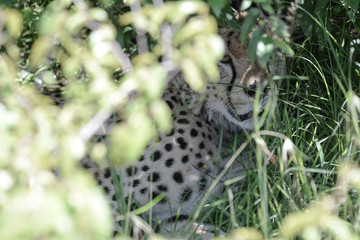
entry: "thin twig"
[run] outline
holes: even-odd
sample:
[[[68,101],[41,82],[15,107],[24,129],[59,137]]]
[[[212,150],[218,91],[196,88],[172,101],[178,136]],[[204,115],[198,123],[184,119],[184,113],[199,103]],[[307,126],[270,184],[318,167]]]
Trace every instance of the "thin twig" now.
[[[160,30],[161,30],[162,51],[162,61],[163,63],[169,61],[171,56],[171,46],[172,32],[171,27],[169,23],[164,22],[161,26]],[[159,8],[164,6],[164,2],[161,0],[153,0],[153,3],[155,7]]]
[[[140,54],[145,53],[149,51],[147,39],[146,35],[146,31],[137,28],[135,29],[137,34],[136,38],[138,49],[138,54]],[[141,5],[139,1],[137,0],[135,0],[130,6],[131,12],[133,16],[134,19],[136,19],[138,14],[141,14]]]
[[[168,23],[164,22],[161,26],[160,28],[161,32],[161,36],[162,56],[162,62],[161,64],[165,71],[169,73],[170,72],[176,69],[176,67],[174,63],[173,63],[171,59],[172,53],[172,46],[171,42],[173,35],[171,25]],[[164,6],[164,4],[163,0],[153,0],[153,3],[155,7],[159,8]]]
[[[121,65],[122,70],[123,74],[125,74],[133,70],[133,66],[130,59],[124,52],[121,46],[118,42],[114,41],[113,42],[112,51],[114,56],[117,58]]]
[[[79,133],[79,137],[84,141],[89,141],[96,133],[99,129],[107,120],[111,115],[115,107],[120,106],[125,103],[130,93],[136,89],[136,84],[129,85],[132,83],[129,80],[128,84],[124,84],[115,91],[109,98],[108,104],[105,106],[99,111],[96,114],[84,127],[82,127]]]

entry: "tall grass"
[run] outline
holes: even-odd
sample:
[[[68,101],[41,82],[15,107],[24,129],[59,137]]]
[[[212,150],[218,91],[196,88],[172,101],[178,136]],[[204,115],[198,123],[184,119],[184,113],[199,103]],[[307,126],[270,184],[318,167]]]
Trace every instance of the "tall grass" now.
[[[360,147],[359,117],[360,111],[359,93],[360,89],[360,72],[359,63],[360,55],[359,34],[360,28],[359,21],[352,21],[347,17],[339,17],[339,8],[343,14],[346,8],[335,2],[326,7],[326,22],[323,14],[304,11],[313,22],[316,30],[311,34],[307,33],[293,43],[294,56],[287,61],[287,74],[278,88],[277,99],[277,106],[268,117],[268,121],[261,131],[248,135],[253,140],[245,151],[250,164],[243,175],[226,182],[226,189],[221,196],[213,198],[200,208],[200,215],[195,217],[197,221],[211,224],[226,232],[235,232],[227,238],[239,239],[240,235],[244,239],[292,239],[299,235],[303,239],[360,239],[360,201],[359,197],[360,181],[359,151]],[[234,153],[243,142],[245,136],[238,136],[230,148]],[[155,228],[163,223],[154,223]]]
[[[236,182],[228,186],[223,195],[205,207],[203,211],[214,208],[215,213],[207,220],[225,231],[230,231],[239,226],[256,228],[259,232],[246,228],[236,232],[228,238],[236,239],[241,235],[248,240],[257,237],[284,239],[291,239],[298,235],[303,239],[360,239],[360,217],[359,180],[360,176],[359,159],[359,109],[360,72],[359,63],[360,55],[359,36],[360,26],[358,21],[350,21],[348,17],[335,15],[341,6],[335,4],[327,7],[328,22],[324,23],[319,15],[307,13],[315,21],[317,32],[309,36],[305,36],[293,43],[294,57],[288,60],[286,77],[279,88],[277,106],[265,127],[271,134],[257,133],[264,139],[271,154],[271,161],[261,145],[255,140],[248,150],[249,157],[256,167],[249,167],[246,173],[246,181]],[[286,135],[288,140],[280,135]]]

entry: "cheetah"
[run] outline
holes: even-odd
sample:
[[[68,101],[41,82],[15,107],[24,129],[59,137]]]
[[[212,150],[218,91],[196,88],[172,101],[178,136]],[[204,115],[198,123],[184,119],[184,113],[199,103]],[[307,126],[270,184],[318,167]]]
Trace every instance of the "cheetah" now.
[[[237,31],[230,29],[220,29],[219,33],[222,37],[226,46],[226,53],[224,57],[218,64],[220,78],[218,82],[209,82],[203,94],[195,94],[184,80],[183,74],[179,72],[169,81],[168,86],[163,95],[163,99],[168,105],[172,112],[173,120],[173,129],[168,135],[159,134],[159,141],[149,145],[135,166],[117,168],[116,172],[120,177],[123,194],[123,198],[127,199],[131,197],[132,201],[142,206],[159,196],[163,196],[156,205],[151,208],[152,216],[166,222],[170,222],[174,217],[180,219],[186,218],[192,214],[202,199],[212,181],[224,167],[230,158],[220,158],[219,143],[223,146],[227,145],[235,133],[243,129],[254,130],[253,108],[256,95],[260,95],[258,117],[259,119],[269,98],[268,83],[268,72],[260,67],[257,63],[252,64],[249,59],[246,45],[239,44],[239,37]],[[83,166],[93,173],[104,190],[112,206],[114,217],[118,216],[118,200],[109,168],[100,168],[88,157],[82,161]],[[231,175],[235,176],[243,170],[243,165],[241,161],[233,163]],[[115,223],[115,233],[121,231],[120,223]],[[219,183],[213,193],[221,191],[222,187]],[[254,94],[259,90],[261,94]]]

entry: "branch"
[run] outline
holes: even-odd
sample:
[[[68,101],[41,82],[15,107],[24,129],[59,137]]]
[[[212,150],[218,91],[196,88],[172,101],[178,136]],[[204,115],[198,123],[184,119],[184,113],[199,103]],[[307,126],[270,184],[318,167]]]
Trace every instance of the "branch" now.
[[[127,81],[112,94],[111,95],[107,104],[103,108],[99,110],[93,118],[83,127],[81,129],[79,133],[79,137],[84,141],[89,141],[96,133],[100,128],[109,118],[112,114],[114,108],[126,104],[129,94],[136,89],[136,83],[130,82],[132,81]]]
[[[135,29],[137,34],[136,38],[138,49],[138,54],[141,54],[149,51],[148,46],[147,38],[146,35],[146,31],[137,28]],[[136,19],[137,16],[135,15],[140,14],[141,14],[141,6],[139,0],[135,0],[130,6],[131,11],[134,19]]]

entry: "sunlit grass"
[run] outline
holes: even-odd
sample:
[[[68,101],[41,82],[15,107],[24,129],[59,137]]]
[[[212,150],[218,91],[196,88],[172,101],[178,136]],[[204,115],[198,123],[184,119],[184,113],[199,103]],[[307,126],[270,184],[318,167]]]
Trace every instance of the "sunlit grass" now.
[[[346,34],[346,23],[331,33],[316,16],[312,16],[321,32],[293,43],[294,56],[287,61],[287,74],[278,87],[277,98],[277,106],[273,109],[269,106],[268,122],[254,134],[248,133],[238,137],[229,148],[234,154],[247,138],[251,141],[245,151],[250,164],[242,176],[228,180],[222,195],[209,199],[201,205],[187,223],[191,224],[195,218],[197,222],[210,224],[228,233],[236,230],[233,235],[229,235],[229,239],[237,239],[240,235],[249,239],[266,238],[292,239],[298,235],[302,239],[359,239],[360,232],[358,191],[360,186],[356,175],[359,171],[359,154],[360,140],[359,125],[360,104],[358,96],[360,88],[360,71],[357,62],[360,55],[359,47],[350,49],[351,37]],[[155,228],[161,226],[161,222],[150,223]],[[353,28],[359,31],[359,26],[355,24]]]
[[[335,31],[331,35],[320,26],[324,33],[324,43],[315,38],[305,38],[303,42],[294,45],[295,56],[287,62],[288,77],[282,81],[278,94],[278,104],[265,129],[286,135],[293,143],[295,147],[285,160],[283,155],[284,139],[271,136],[262,136],[274,157],[274,162],[265,163],[266,156],[256,142],[248,150],[251,162],[257,163],[257,168],[249,168],[246,173],[246,180],[227,186],[228,190],[214,204],[210,203],[216,210],[211,222],[227,232],[237,227],[253,227],[259,230],[264,238],[282,237],[288,239],[299,236],[303,239],[359,239],[359,233],[359,182],[352,174],[359,171],[359,146],[358,118],[360,107],[358,100],[360,76],[358,67],[353,63],[359,59],[359,47],[353,50],[355,54],[349,55],[350,36]],[[234,196],[231,206],[228,193],[230,189]],[[340,37],[335,44],[332,40]],[[351,163],[355,164],[350,167],[345,166]],[[359,32],[359,26],[354,26]]]

